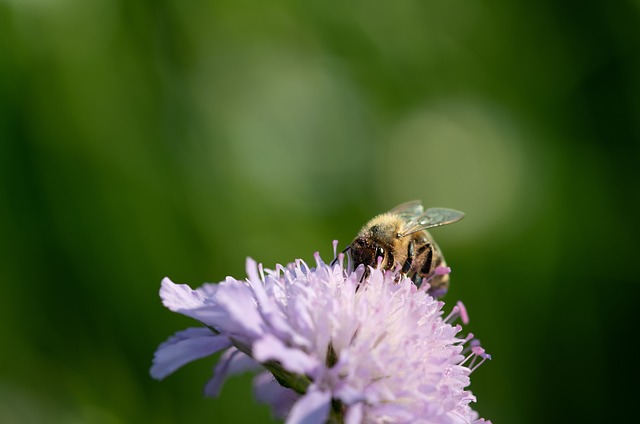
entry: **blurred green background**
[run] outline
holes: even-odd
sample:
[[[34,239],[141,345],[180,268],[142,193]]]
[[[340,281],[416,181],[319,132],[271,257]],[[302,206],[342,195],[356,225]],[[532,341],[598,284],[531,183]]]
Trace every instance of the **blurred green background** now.
[[[449,303],[462,298],[471,313],[471,327],[495,359],[474,373],[471,388],[478,398],[477,410],[495,423],[625,422],[638,396],[633,344],[637,327],[640,165],[640,7],[639,1],[602,2],[459,0],[402,0],[394,2],[248,1],[0,0],[0,273],[0,422],[5,423],[177,423],[272,422],[267,408],[252,401],[250,375],[229,380],[219,400],[204,399],[201,392],[215,362],[212,358],[190,364],[161,383],[147,375],[154,349],[172,333],[195,323],[163,308],[157,295],[162,276],[194,286],[230,275],[242,278],[247,255],[270,267],[300,257],[310,261],[316,249],[328,260],[334,238],[344,246],[367,219],[406,200],[422,199],[426,205],[452,207],[468,213],[463,222],[433,232],[453,269]]]

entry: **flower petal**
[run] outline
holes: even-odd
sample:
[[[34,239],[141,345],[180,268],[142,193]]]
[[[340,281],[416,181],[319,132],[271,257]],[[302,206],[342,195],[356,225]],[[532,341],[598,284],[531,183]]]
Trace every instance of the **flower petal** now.
[[[286,421],[286,424],[324,424],[327,420],[329,414],[329,410],[331,398],[330,392],[315,390],[310,387],[308,392],[299,400],[294,405]]]
[[[255,397],[258,402],[268,404],[271,408],[274,417],[278,419],[282,419],[286,417],[294,404],[301,396],[293,390],[284,387],[280,385],[270,372],[264,372],[258,375],[253,379],[254,393]]]
[[[265,282],[261,279],[257,264],[252,258],[247,258],[246,263],[246,270],[248,277],[247,281],[252,290],[254,296],[257,303],[258,309],[265,323],[269,325],[272,331],[278,334],[282,338],[286,337],[292,339],[300,339],[287,321],[281,311],[277,308],[276,303],[273,298],[269,296],[265,287],[266,281],[273,283],[273,278],[268,278]]]
[[[362,390],[358,390],[346,384],[337,384],[333,392],[334,398],[340,399],[344,404],[349,405],[365,401],[366,397]]]
[[[205,386],[205,395],[209,397],[217,397],[223,384],[227,377],[247,371],[257,370],[262,368],[257,362],[250,357],[236,349],[235,347],[231,347],[223,353],[215,367],[213,376]]]
[[[264,333],[264,322],[257,309],[255,300],[250,287],[243,282],[225,282],[218,285],[220,286],[216,294],[216,300],[221,307],[226,313],[226,319],[218,321],[216,328],[233,336],[238,336],[245,342],[254,340]]]
[[[363,403],[358,403],[348,408],[345,418],[345,424],[358,424],[362,422],[363,414]]]
[[[206,284],[195,290],[184,284],[175,284],[170,279],[165,277],[161,282],[160,296],[165,307],[175,312],[197,319],[206,324],[213,326],[216,319],[223,319],[226,314],[218,308],[212,300],[219,286],[218,284]]]
[[[173,311],[177,311],[185,309],[194,309],[205,305],[205,296],[203,292],[199,290],[194,290],[186,284],[177,284],[172,282],[169,278],[165,277],[161,282],[160,295],[164,305],[169,309]]]
[[[280,362],[286,370],[299,374],[311,374],[318,365],[318,361],[302,351],[303,350],[288,347],[280,340],[270,334],[267,334],[253,344],[252,350],[254,358],[260,362],[266,362],[270,360],[274,360]]]
[[[210,355],[231,345],[229,338],[224,335],[217,335],[207,328],[190,328],[175,334],[162,344],[158,348],[154,356],[153,364],[150,370],[151,376],[156,379],[162,379],[169,375],[182,366],[194,360]]]

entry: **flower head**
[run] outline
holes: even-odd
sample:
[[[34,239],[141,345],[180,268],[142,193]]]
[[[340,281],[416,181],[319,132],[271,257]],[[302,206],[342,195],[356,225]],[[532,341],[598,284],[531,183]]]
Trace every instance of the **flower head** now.
[[[277,416],[286,417],[286,423],[324,423],[338,417],[348,423],[371,422],[406,423],[463,423],[484,422],[469,405],[476,399],[466,388],[470,384],[469,374],[489,357],[471,335],[460,337],[461,326],[451,324],[458,317],[468,320],[464,306],[459,302],[447,317],[443,317],[443,303],[427,294],[428,283],[419,288],[396,271],[366,270],[361,267],[353,271],[343,268],[342,258],[333,265],[325,264],[316,253],[316,265],[313,269],[300,260],[286,267],[277,266],[275,270],[265,270],[251,259],[247,260],[247,280],[239,281],[229,277],[219,284],[206,284],[195,290],[164,278],[160,292],[164,305],[171,310],[194,318],[206,326],[178,332],[158,348],[151,371],[153,377],[161,379],[188,362],[225,349],[205,390],[206,395],[216,396],[226,376],[249,370],[263,370],[253,382],[258,400],[269,403]]]

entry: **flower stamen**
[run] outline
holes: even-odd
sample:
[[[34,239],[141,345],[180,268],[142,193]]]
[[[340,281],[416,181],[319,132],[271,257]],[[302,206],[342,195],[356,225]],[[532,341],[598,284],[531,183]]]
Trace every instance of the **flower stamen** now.
[[[473,339],[470,343],[475,345],[469,347],[462,352],[464,353],[470,351],[472,352],[464,358],[458,365],[464,366],[465,363],[471,359],[470,364],[466,367],[470,369],[469,374],[473,373],[478,367],[488,359],[491,360],[492,358],[490,354],[486,353],[485,349],[480,346],[478,339]],[[482,359],[478,362],[478,358]]]
[[[443,321],[450,324],[454,322],[459,316],[463,324],[467,325],[469,322],[469,316],[466,309],[465,305],[460,301],[458,301],[448,316]]]

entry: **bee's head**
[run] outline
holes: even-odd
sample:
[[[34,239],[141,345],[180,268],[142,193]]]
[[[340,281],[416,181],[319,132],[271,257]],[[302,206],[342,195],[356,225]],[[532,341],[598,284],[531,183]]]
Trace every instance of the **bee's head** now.
[[[350,254],[354,267],[356,267],[361,264],[368,266],[376,267],[378,258],[379,256],[384,261],[386,253],[384,248],[380,244],[361,236],[355,239],[350,246]]]

